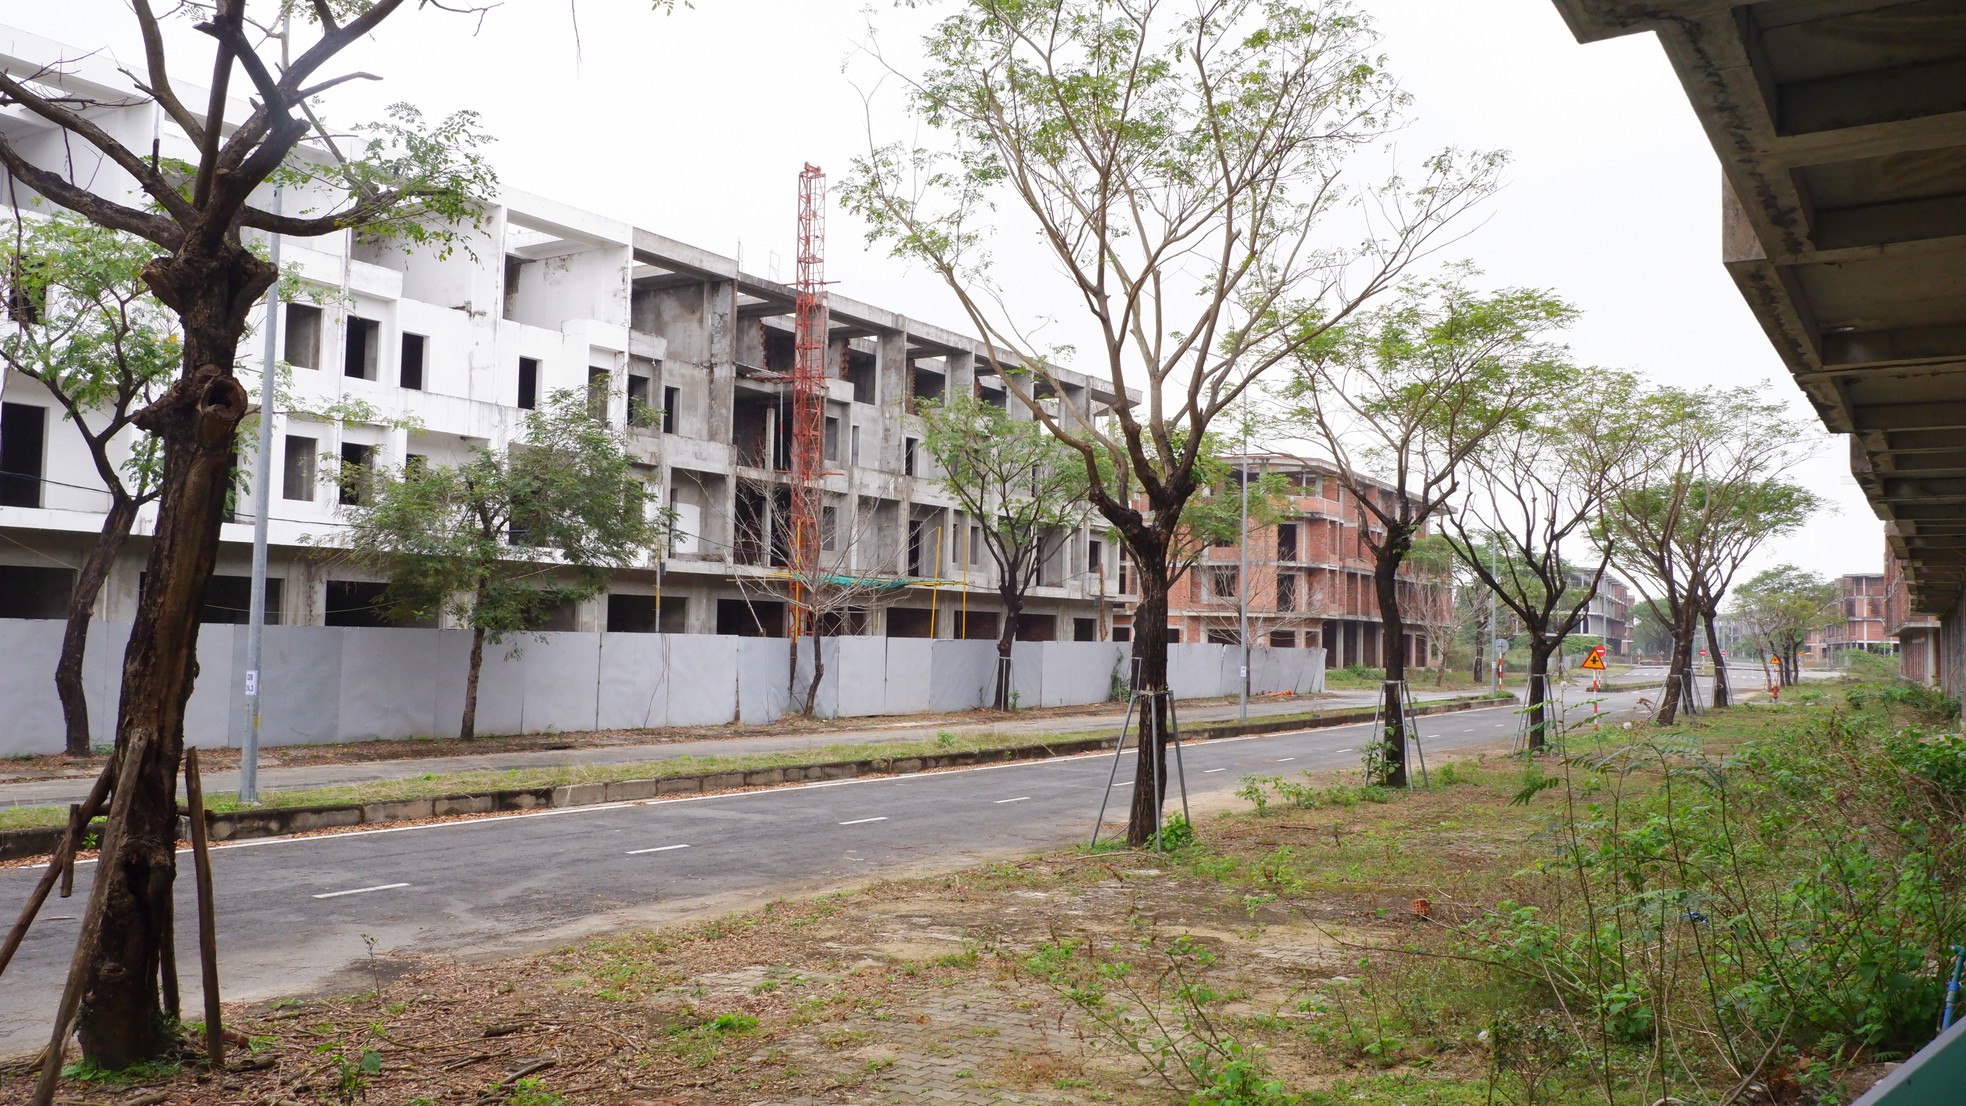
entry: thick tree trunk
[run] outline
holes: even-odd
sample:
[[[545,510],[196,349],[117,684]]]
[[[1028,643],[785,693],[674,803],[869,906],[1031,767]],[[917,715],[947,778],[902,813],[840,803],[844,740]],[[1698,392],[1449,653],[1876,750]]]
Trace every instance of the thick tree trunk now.
[[[1017,625],[1021,615],[1023,596],[1013,586],[1005,585],[999,589],[1003,610],[1003,622],[997,644],[998,662],[994,682],[993,707],[1000,711],[1009,709],[1012,686],[1012,659]]]
[[[467,671],[467,685],[459,733],[460,740],[471,740],[475,738],[475,717],[484,647],[485,631],[482,627],[474,627],[472,631],[472,642]]]
[[[1543,752],[1549,746],[1548,735],[1556,723],[1549,716],[1548,676],[1550,659],[1555,647],[1540,628],[1535,628],[1530,645],[1530,658],[1528,672],[1528,700],[1527,704],[1528,732],[1527,748],[1531,755]]]
[[[1703,612],[1709,653],[1714,665],[1714,685],[1710,704],[1717,709],[1729,706],[1731,687],[1724,658],[1721,652],[1715,622],[1718,611],[1718,604],[1709,607]]]
[[[137,512],[137,504],[125,495],[115,494],[99,537],[81,567],[71,597],[63,643],[54,678],[64,714],[66,755],[78,757],[87,756],[91,748],[91,735],[82,673],[90,624],[96,600],[131,531]]]
[[[1383,740],[1384,746],[1380,783],[1393,787],[1405,787],[1408,782],[1404,693],[1406,661],[1403,645],[1404,624],[1397,591],[1397,572],[1400,556],[1395,550],[1397,544],[1389,534],[1385,547],[1375,558],[1374,579],[1381,617],[1381,651],[1385,681],[1382,687]]]
[[[1168,664],[1167,626],[1169,582],[1161,568],[1165,557],[1147,558],[1134,549],[1141,596],[1133,617],[1133,657],[1136,672],[1134,688],[1144,696],[1139,701],[1138,731],[1142,736],[1137,750],[1135,780],[1128,820],[1127,843],[1135,848],[1153,841],[1168,783],[1168,759],[1166,755],[1167,697],[1145,693],[1167,687]]]
[[[1661,725],[1671,725],[1675,720],[1684,701],[1687,705],[1687,713],[1693,713],[1689,684],[1693,678],[1692,661],[1697,609],[1689,601],[1675,616],[1675,623],[1672,628],[1672,648],[1664,690],[1654,721]]]
[[[194,685],[200,609],[215,560],[237,426],[247,410],[247,394],[231,374],[247,313],[277,274],[234,240],[213,243],[189,243],[176,255],[150,263],[144,277],[160,298],[177,312],[184,328],[184,372],[163,398],[139,415],[136,423],[159,438],[163,455],[158,522],[124,662],[116,742],[119,754],[135,753],[122,776],[131,786],[117,798],[125,814],[111,832],[117,847],[101,857],[78,958],[84,970],[77,1027],[85,1059],[110,1070],[166,1055],[172,1045],[159,1001],[158,972],[175,874],[176,778],[183,747],[184,707]]]

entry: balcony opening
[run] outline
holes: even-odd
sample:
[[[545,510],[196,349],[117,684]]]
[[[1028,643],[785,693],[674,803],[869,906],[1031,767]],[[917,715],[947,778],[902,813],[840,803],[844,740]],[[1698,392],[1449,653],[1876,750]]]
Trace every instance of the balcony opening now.
[[[47,409],[39,406],[0,402],[0,506],[37,508],[42,506],[42,486],[44,475]]]
[[[422,335],[403,333],[401,341],[401,354],[399,368],[399,382],[401,387],[412,390],[424,390],[425,357],[427,338]]]
[[[376,380],[381,325],[379,321],[352,315],[347,319],[346,342],[344,354],[344,376],[368,380]]]
[[[285,334],[282,357],[292,367],[314,369],[320,368],[320,353],[323,313],[318,306],[290,302],[285,308]]]

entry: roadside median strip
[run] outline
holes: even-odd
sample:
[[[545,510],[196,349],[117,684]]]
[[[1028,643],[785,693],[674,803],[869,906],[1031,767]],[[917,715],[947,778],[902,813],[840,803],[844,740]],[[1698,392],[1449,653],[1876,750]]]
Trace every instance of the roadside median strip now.
[[[842,751],[837,746],[813,752],[829,759],[800,763],[798,752],[727,758],[677,758],[652,764],[610,766],[621,771],[649,771],[663,765],[678,769],[646,777],[570,782],[519,788],[486,788],[431,795],[316,803],[293,802],[308,797],[307,791],[272,796],[275,805],[284,798],[293,804],[207,811],[211,841],[226,842],[454,816],[491,815],[549,808],[570,808],[692,794],[820,783],[864,776],[899,775],[999,762],[1046,759],[1113,749],[1118,734],[1105,732],[942,752],[933,741],[865,746],[864,755],[850,759],[830,759]],[[1183,743],[1370,723],[1375,714],[1367,707],[1317,711],[1238,722],[1199,723],[1182,728]],[[0,862],[51,854],[64,830],[66,807],[26,808],[46,813],[48,824],[0,830]],[[343,792],[364,788],[399,791],[422,787],[445,791],[462,785],[462,779],[437,777],[324,789]],[[1415,713],[1421,716],[1475,709],[1502,701],[1486,696],[1467,696],[1417,704]],[[785,760],[764,767],[734,767],[718,760]],[[97,820],[88,832],[100,833],[102,822]],[[592,770],[567,768],[567,774]],[[534,768],[534,775],[555,771]]]

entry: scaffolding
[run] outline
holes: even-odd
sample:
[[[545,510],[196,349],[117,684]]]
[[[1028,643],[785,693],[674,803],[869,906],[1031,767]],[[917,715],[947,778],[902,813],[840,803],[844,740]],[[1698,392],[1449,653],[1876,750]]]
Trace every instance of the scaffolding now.
[[[822,517],[819,484],[824,462],[824,410],[828,316],[823,273],[825,209],[825,177],[822,169],[807,163],[799,176],[798,224],[795,269],[796,300],[792,387],[793,399],[790,561],[795,579],[812,579],[818,570]],[[809,631],[810,611],[805,618],[794,617],[790,632],[794,639]],[[806,608],[801,596],[794,595],[794,611]]]

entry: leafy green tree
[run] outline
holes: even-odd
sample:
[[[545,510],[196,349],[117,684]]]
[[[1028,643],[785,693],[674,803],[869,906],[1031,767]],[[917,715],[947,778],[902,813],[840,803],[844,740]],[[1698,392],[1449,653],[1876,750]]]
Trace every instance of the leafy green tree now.
[[[1693,655],[1702,617],[1713,618],[1738,569],[1771,539],[1795,530],[1820,506],[1820,498],[1783,474],[1823,440],[1819,430],[1791,417],[1782,405],[1749,388],[1690,390],[1658,387],[1636,399],[1635,444],[1620,463],[1598,526],[1598,541],[1610,544],[1613,562],[1632,577],[1653,617],[1670,630],[1673,640],[1665,688],[1654,719],[1668,725],[1677,717],[1694,674]],[[1725,666],[1717,664],[1716,704],[1725,704]],[[1710,651],[1720,660],[1710,632]]]
[[[1085,494],[1085,470],[1078,456],[1034,420],[1013,418],[1007,410],[971,397],[957,397],[944,403],[925,405],[919,412],[924,429],[923,443],[940,467],[938,482],[979,530],[981,543],[994,564],[1002,611],[994,699],[995,709],[1008,709],[1011,686],[1011,659],[1017,624],[1030,588],[1037,583],[1044,561],[1056,551],[1059,542],[1077,531],[1092,510]]]
[[[349,556],[388,578],[385,598],[393,617],[408,620],[447,616],[472,629],[472,643],[459,737],[472,739],[484,646],[536,628],[553,609],[601,594],[612,570],[639,565],[658,547],[667,519],[645,505],[644,489],[619,438],[591,415],[585,392],[566,389],[528,417],[525,439],[501,454],[481,448],[455,466],[424,464],[393,471],[341,471],[343,486],[360,485],[356,503],[347,508]]]
[[[324,68],[410,5],[404,0],[325,0],[307,5],[267,0],[225,0],[172,7],[199,20],[195,29],[213,39],[203,111],[180,98],[172,63],[186,60],[170,45],[153,0],[132,0],[131,12],[144,47],[143,71],[123,90],[72,78],[63,59],[41,58],[0,66],[0,103],[36,124],[0,133],[0,158],[13,184],[99,225],[147,240],[155,249],[142,274],[151,292],[177,317],[179,374],[131,420],[159,443],[158,518],[123,666],[107,828],[38,1098],[52,1096],[68,1022],[75,1020],[85,1059],[110,1071],[164,1056],[173,1047],[160,1001],[159,966],[171,916],[177,827],[176,778],[182,756],[184,708],[193,687],[201,599],[214,567],[237,430],[250,405],[234,371],[248,317],[278,274],[246,241],[247,231],[311,237],[361,228],[442,250],[475,222],[494,183],[471,112],[426,122],[413,109],[397,108],[384,120],[330,132],[322,123],[322,94],[365,73],[323,76]],[[186,136],[196,155],[188,161],[165,158],[118,138],[137,104],[157,111]],[[289,214],[264,207],[266,185],[282,181],[306,192],[305,209]],[[233,91],[250,88],[251,108],[228,119]],[[42,150],[72,148],[70,156],[38,157]]]
[[[93,608],[142,507],[156,498],[159,488],[154,438],[134,431],[134,418],[167,387],[181,351],[172,318],[143,285],[142,271],[155,249],[141,240],[64,213],[52,218],[22,218],[0,244],[0,261],[8,275],[8,304],[14,325],[0,335],[0,359],[10,369],[43,385],[83,442],[109,500],[101,532],[76,573],[55,680],[65,725],[65,750],[69,756],[87,756],[92,745],[82,669]]]
[[[1507,424],[1492,434],[1470,458],[1466,504],[1460,514],[1449,514],[1443,536],[1470,571],[1518,619],[1529,637],[1528,695],[1529,749],[1533,753],[1545,748],[1551,723],[1545,711],[1551,658],[1582,620],[1609,564],[1609,547],[1589,548],[1592,529],[1613,478],[1634,441],[1628,416],[1637,381],[1627,374],[1582,371],[1552,360],[1548,391],[1539,400],[1539,417]]]
[[[1298,423],[1328,449],[1372,560],[1385,672],[1386,748],[1372,760],[1392,787],[1407,783],[1403,691],[1407,619],[1399,586],[1401,567],[1436,515],[1453,502],[1475,470],[1480,452],[1498,435],[1526,433],[1575,373],[1565,350],[1548,339],[1575,318],[1574,308],[1547,293],[1532,289],[1507,289],[1485,295],[1468,287],[1474,271],[1459,266],[1444,278],[1406,283],[1394,300],[1300,346],[1289,395]]]
[[[1775,677],[1783,687],[1793,685],[1799,677],[1799,655],[1810,633],[1835,624],[1838,620],[1836,585],[1819,575],[1788,564],[1782,564],[1756,574],[1735,590],[1732,611],[1765,652],[1779,659]]]
[[[927,35],[921,71],[901,75],[912,108],[938,145],[880,144],[857,162],[844,201],[898,255],[920,263],[949,287],[987,344],[988,368],[1043,385],[1011,392],[1082,459],[1090,500],[1128,548],[1139,584],[1133,649],[1141,688],[1166,687],[1168,600],[1185,506],[1204,486],[1198,471],[1206,434],[1257,379],[1389,287],[1403,270],[1439,246],[1456,218],[1494,189],[1500,157],[1436,155],[1416,180],[1354,181],[1348,155],[1376,145],[1397,126],[1407,100],[1380,60],[1370,23],[1349,4],[1232,0],[1199,7],[1174,0],[969,0],[952,4]],[[1096,338],[1086,349],[1117,400],[1111,423],[1045,404],[1041,396],[1068,391],[1049,366],[1065,351],[1040,347],[1026,313],[1077,303]],[[1152,837],[1165,796],[1165,742],[1141,743],[1127,834],[1136,847]],[[999,238],[1034,239],[1051,264],[1021,268],[1015,290],[1000,285],[991,250]],[[1157,698],[1153,732],[1167,732]],[[868,54],[885,66],[877,40]],[[998,227],[1003,212],[1019,226]]]

